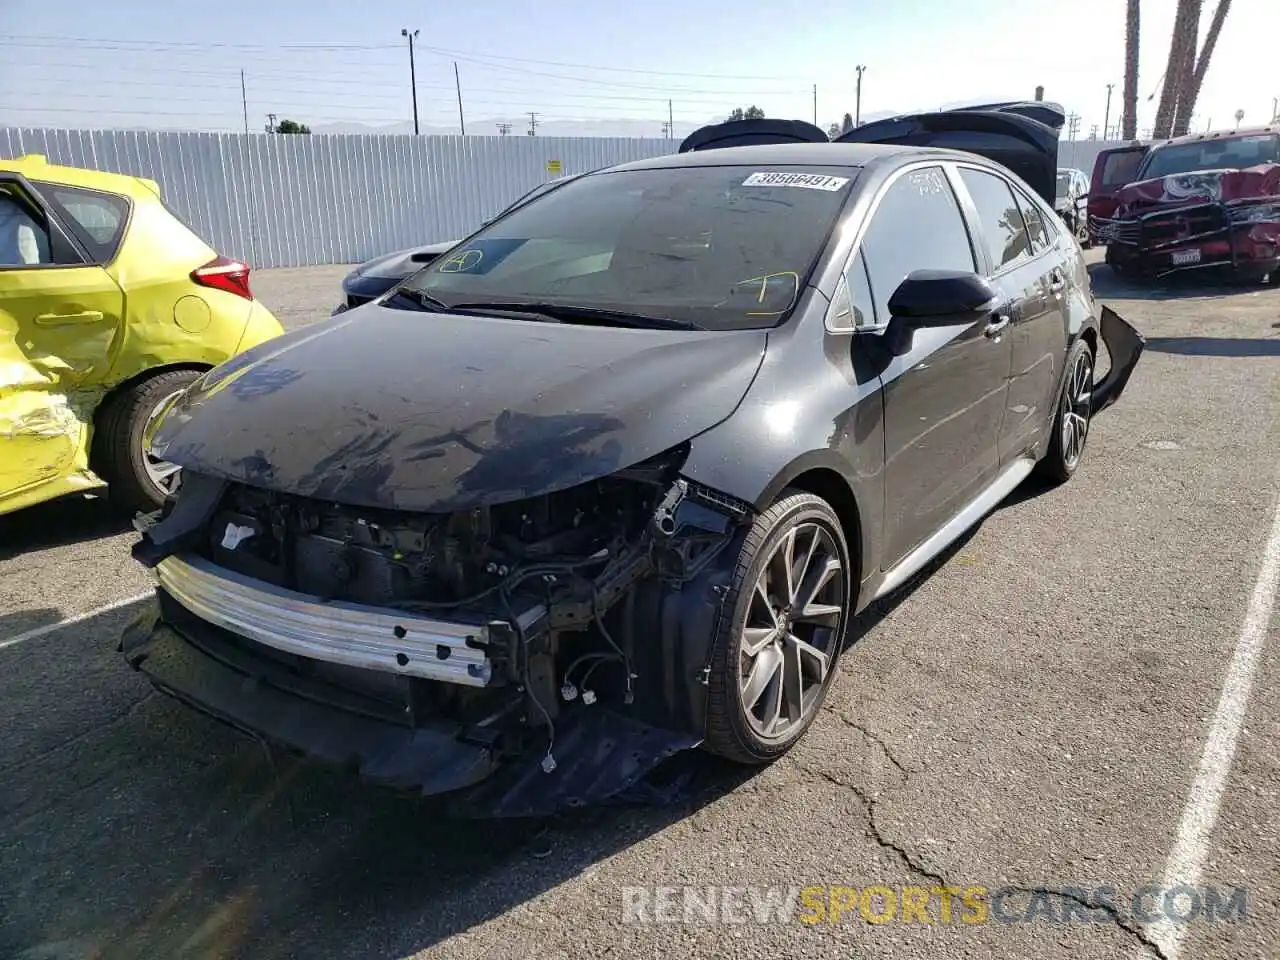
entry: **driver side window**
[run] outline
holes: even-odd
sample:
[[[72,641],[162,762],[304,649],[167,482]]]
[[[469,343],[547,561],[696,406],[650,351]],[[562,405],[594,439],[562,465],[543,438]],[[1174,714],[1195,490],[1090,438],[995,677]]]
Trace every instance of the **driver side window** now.
[[[890,320],[888,304],[892,295],[909,273],[922,268],[974,272],[976,266],[968,232],[957,199],[941,166],[911,170],[893,182],[883,195],[860,245],[869,276],[871,297],[878,324]]]

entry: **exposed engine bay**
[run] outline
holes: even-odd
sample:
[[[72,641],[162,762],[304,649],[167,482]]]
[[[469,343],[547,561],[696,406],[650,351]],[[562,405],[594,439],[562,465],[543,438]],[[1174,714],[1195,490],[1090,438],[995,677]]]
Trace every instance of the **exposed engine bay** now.
[[[303,678],[359,695],[377,712],[416,731],[447,725],[457,737],[509,759],[545,742],[539,765],[548,774],[557,766],[557,728],[565,713],[612,711],[696,738],[701,720],[699,681],[720,613],[735,538],[752,509],[678,477],[678,450],[596,481],[535,498],[438,516],[337,504],[203,477],[187,477],[182,495],[145,522],[134,556],[160,573],[160,619],[174,624],[188,641],[210,625],[222,630],[204,649],[227,663],[247,650],[288,674],[282,685]],[[428,793],[454,788],[457,783],[414,783]],[[689,623],[703,626],[689,637]]]

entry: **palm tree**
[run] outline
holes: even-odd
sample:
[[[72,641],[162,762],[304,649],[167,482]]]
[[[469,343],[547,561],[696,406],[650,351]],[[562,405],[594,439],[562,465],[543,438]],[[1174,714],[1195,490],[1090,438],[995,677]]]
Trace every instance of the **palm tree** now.
[[[1197,59],[1186,89],[1179,103],[1175,122],[1173,128],[1173,136],[1179,136],[1187,133],[1192,115],[1214,50],[1232,0],[1218,0],[1202,49]]]
[[[1128,141],[1137,137],[1137,114],[1140,24],[1140,0],[1127,0],[1125,47],[1125,63],[1122,118],[1122,137]]]
[[[1125,64],[1122,118],[1122,138],[1129,140],[1135,139],[1137,132],[1137,113],[1140,25],[1140,0],[1127,0],[1125,47]]]
[[[1163,139],[1170,136],[1177,113],[1179,98],[1189,86],[1190,76],[1194,71],[1199,22],[1203,0],[1178,0],[1162,92],[1153,129],[1155,139]]]

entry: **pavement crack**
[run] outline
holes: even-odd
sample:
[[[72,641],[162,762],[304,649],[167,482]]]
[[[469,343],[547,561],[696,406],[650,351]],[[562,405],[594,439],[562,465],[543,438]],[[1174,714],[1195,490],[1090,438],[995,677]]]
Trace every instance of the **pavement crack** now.
[[[867,834],[880,848],[893,854],[911,873],[931,881],[942,887],[952,886],[942,874],[928,867],[901,844],[887,837],[882,831],[876,819],[876,799],[860,787],[837,776],[798,762],[796,766],[806,774],[850,791],[863,805],[867,819]],[[1159,943],[1152,939],[1143,928],[1126,917],[1112,904],[1093,901],[1070,890],[1010,885],[1000,888],[1005,891],[1058,897],[1088,909],[1099,911],[1117,928],[1135,940],[1160,960],[1171,960]],[[841,717],[849,725],[861,730],[859,726]],[[879,742],[878,738],[864,731],[871,740]],[[899,765],[895,764],[905,774],[909,773]]]
[[[1098,911],[1105,915],[1113,925],[1136,940],[1140,945],[1150,951],[1159,960],[1171,960],[1160,944],[1151,938],[1142,927],[1123,915],[1113,904],[1095,901],[1071,890],[1047,887],[1010,885],[1002,888],[1003,890],[1029,894],[1056,897],[1078,905],[1086,909]]]
[[[920,771],[913,770],[903,765],[896,757],[884,739],[864,725],[857,722],[842,712],[833,711],[836,718],[845,725],[857,731],[870,743],[878,747],[890,764],[902,774],[905,781]]]
[[[812,768],[798,763],[799,768],[809,775],[822,779],[853,793],[861,803],[866,811],[869,835],[874,842],[883,849],[892,853],[910,872],[943,886],[947,885],[946,879],[940,874],[928,868],[899,844],[888,838],[883,834],[876,820],[875,810],[877,801],[861,788],[824,771]]]
[[[67,748],[130,719],[134,713],[154,695],[154,689],[148,689],[145,693],[112,716],[56,743],[42,749],[36,754],[10,764],[0,765],[0,776],[7,775],[24,769],[51,755]]]

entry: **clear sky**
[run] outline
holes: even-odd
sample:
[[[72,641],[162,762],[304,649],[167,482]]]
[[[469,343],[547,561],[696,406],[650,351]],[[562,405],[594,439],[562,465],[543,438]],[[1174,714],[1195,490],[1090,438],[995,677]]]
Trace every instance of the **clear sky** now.
[[[423,127],[458,130],[453,66],[457,62],[470,133],[494,133],[493,122],[510,119],[523,134],[529,110],[539,113],[540,132],[553,133],[566,121],[639,121],[618,133],[660,135],[670,102],[678,132],[720,118],[735,106],[758,104],[768,115],[813,119],[813,84],[817,85],[819,123],[824,127],[854,108],[855,66],[864,63],[863,116],[991,99],[1030,98],[1036,85],[1081,118],[1080,136],[1103,124],[1108,83],[1114,83],[1110,121],[1118,120],[1123,73],[1124,0],[1006,1],[809,0],[796,5],[718,0],[423,2],[388,0],[223,0],[209,2],[5,0],[0,36],[0,123],[46,126],[128,126],[242,130],[240,71],[245,70],[250,127],[261,130],[268,112],[318,126],[336,122],[403,123],[410,119],[407,49],[400,28],[416,29],[419,109]],[[1245,125],[1267,121],[1280,90],[1274,42],[1280,31],[1280,0],[1235,0],[1197,108],[1193,127],[1231,127],[1236,109],[1245,110]],[[1170,37],[1174,0],[1143,0],[1140,128],[1150,125]],[[1205,0],[1205,26],[1215,0]]]

